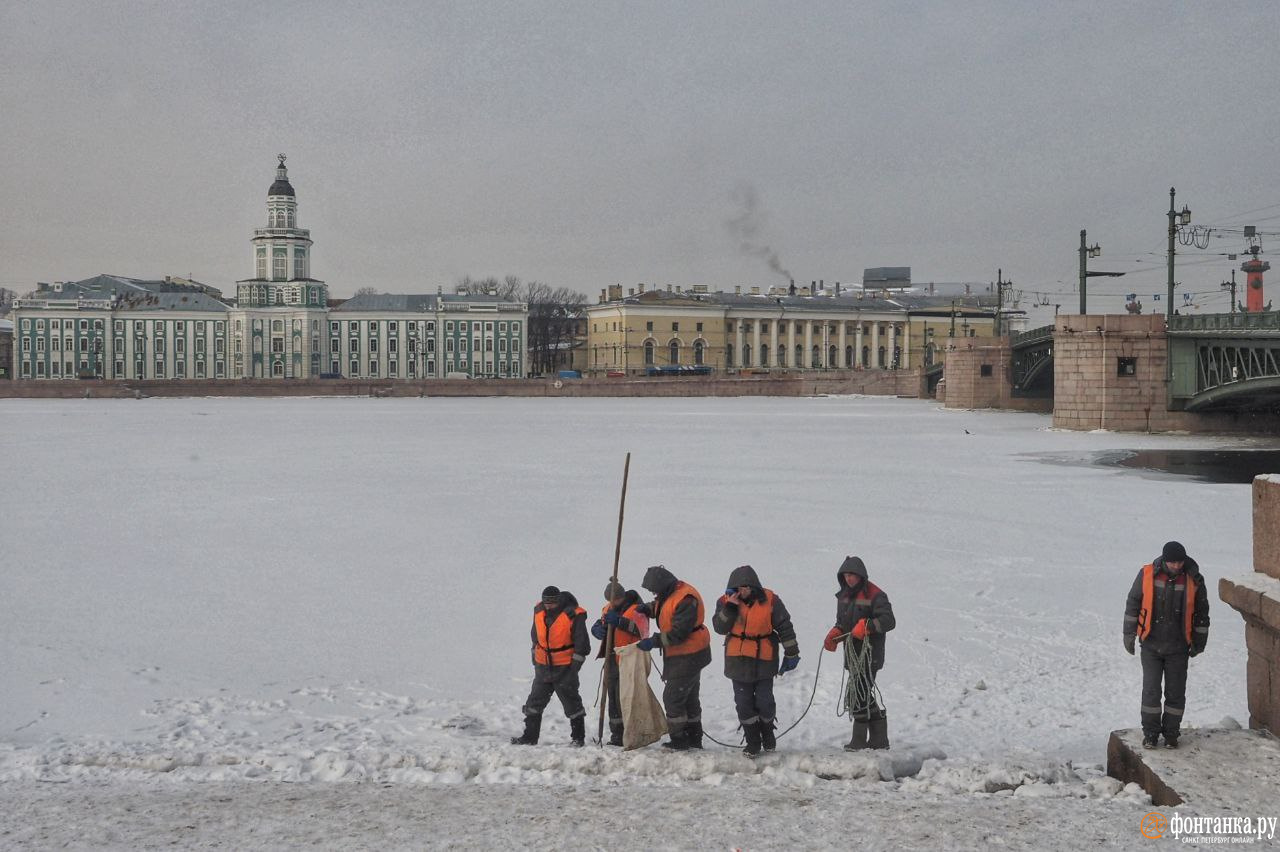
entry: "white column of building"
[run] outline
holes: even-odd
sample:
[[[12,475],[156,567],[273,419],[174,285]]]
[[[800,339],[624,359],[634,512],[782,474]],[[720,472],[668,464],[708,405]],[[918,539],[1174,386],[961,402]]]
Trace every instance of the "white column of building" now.
[[[905,369],[910,367],[910,323],[909,320],[904,323],[904,328],[902,346],[902,362],[901,366]]]
[[[796,364],[794,359],[795,341],[795,320],[789,321],[787,332],[787,357],[793,368],[797,368],[801,365]]]
[[[872,338],[870,346],[871,363],[870,367],[875,368],[882,368],[883,364],[880,361],[879,349],[880,333],[880,322],[875,320],[872,324]]]
[[[770,359],[771,363],[765,364],[762,366],[771,367],[779,365],[778,344],[778,320],[772,320],[770,328]]]
[[[752,353],[754,361],[753,366],[768,366],[762,363],[760,356],[760,320],[756,318],[753,322],[753,332]]]
[[[860,317],[855,328],[855,345],[854,362],[857,367],[866,368],[863,357],[863,324]]]
[[[845,351],[847,346],[846,339],[846,323],[842,318],[839,323],[837,363],[842,369],[845,365]]]
[[[813,320],[806,320],[804,328],[804,347],[802,361],[802,366],[807,369],[812,367],[812,355],[811,357],[813,334]]]
[[[888,366],[893,366],[893,354],[896,348],[897,332],[897,323],[889,323],[888,328],[888,341],[886,355]]]
[[[744,339],[741,319],[735,319],[735,339],[734,366],[740,368],[744,365],[742,354],[742,350]]]

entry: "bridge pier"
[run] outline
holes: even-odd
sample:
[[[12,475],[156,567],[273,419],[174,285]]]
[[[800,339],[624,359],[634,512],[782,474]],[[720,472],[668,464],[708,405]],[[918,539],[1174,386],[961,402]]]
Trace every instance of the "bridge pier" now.
[[[979,343],[976,338],[959,338],[949,342],[945,357],[945,388],[944,407],[959,409],[1004,409],[1047,413],[1053,408],[1052,398],[1027,398],[1014,396],[1011,338],[1007,336]]]
[[[1054,371],[1053,426],[1062,429],[1150,432],[1273,433],[1280,431],[1280,417],[1270,413],[1230,412],[1190,412],[1170,409],[1169,340],[1163,315],[1060,315],[1055,322],[1053,351]],[[1175,363],[1175,371],[1195,370],[1194,359],[1187,363]]]

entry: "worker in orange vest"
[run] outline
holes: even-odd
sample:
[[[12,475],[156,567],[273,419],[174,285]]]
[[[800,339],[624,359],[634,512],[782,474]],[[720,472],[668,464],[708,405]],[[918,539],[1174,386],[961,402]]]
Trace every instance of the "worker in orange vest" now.
[[[1143,672],[1141,715],[1144,748],[1155,748],[1162,734],[1167,748],[1177,749],[1184,710],[1189,659],[1205,650],[1210,622],[1207,590],[1197,562],[1188,556],[1183,545],[1175,540],[1163,545],[1161,556],[1140,570],[1128,594],[1123,631],[1124,647],[1129,654],[1135,654],[1135,640],[1141,640],[1141,657]],[[1163,708],[1161,704],[1162,680],[1164,695]]]
[[[531,632],[532,644],[531,652],[535,673],[530,693],[522,709],[525,715],[525,728],[522,735],[511,739],[512,744],[533,745],[539,741],[543,713],[553,694],[559,698],[566,716],[570,720],[572,745],[582,747],[585,739],[585,710],[579,691],[578,673],[591,649],[586,627],[586,612],[571,593],[562,591],[555,586],[548,586],[543,590],[540,601],[534,608]]]
[[[649,635],[649,618],[642,611],[639,594],[633,590],[626,590],[620,584],[611,581],[605,588],[604,596],[606,601],[600,618],[592,625],[591,632],[601,643],[597,657],[605,658],[607,631],[611,625],[614,629],[614,649],[636,643]],[[620,693],[619,668],[616,658],[605,662],[606,702],[611,735],[609,745],[622,746],[624,729]]]
[[[678,579],[662,565],[648,567],[641,586],[656,595],[655,599],[646,605],[647,612],[656,620],[658,633],[639,641],[636,646],[644,652],[659,647],[663,658],[662,675],[664,686],[662,699],[670,738],[662,746],[676,750],[701,749],[703,735],[699,694],[701,670],[711,663],[710,636],[705,623],[705,609],[701,596],[693,586]]]
[[[754,569],[748,564],[731,571],[725,594],[718,599],[712,625],[715,632],[725,636],[725,675],[732,680],[736,710],[746,741],[743,753],[752,758],[763,749],[769,753],[777,747],[774,732],[776,713],[773,685],[773,678],[794,669],[800,663],[798,644],[789,614],[782,600],[771,590],[763,587]],[[785,657],[779,662],[779,645],[785,650]]]

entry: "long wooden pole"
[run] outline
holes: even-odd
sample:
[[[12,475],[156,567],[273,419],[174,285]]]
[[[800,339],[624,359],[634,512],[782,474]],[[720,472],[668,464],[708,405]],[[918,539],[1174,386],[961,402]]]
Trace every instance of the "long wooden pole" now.
[[[603,747],[603,734],[608,694],[609,667],[614,664],[613,654],[616,626],[608,625],[605,643],[603,689],[604,693],[600,702],[600,709],[597,740],[600,747]],[[618,521],[613,568],[610,584],[616,583],[618,576],[621,544],[630,459],[630,452],[628,452],[625,460]]]

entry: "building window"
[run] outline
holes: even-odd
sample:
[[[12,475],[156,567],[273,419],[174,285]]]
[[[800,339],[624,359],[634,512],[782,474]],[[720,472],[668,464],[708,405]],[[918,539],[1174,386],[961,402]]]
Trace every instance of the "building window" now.
[[[434,338],[430,338],[426,340],[426,351],[433,354],[436,350]]]
[[[36,365],[37,369],[37,378],[43,378],[45,375],[45,361],[37,361]]]
[[[655,362],[655,348],[654,341],[650,340],[646,340],[643,345],[644,355],[644,364],[647,366],[652,366]]]
[[[485,332],[492,333],[494,329],[494,323],[491,321],[485,323]]]
[[[435,329],[434,322],[427,322],[425,327],[427,333],[434,333]]]
[[[205,321],[197,321],[195,324],[195,330],[198,335],[206,335],[206,325]]]
[[[349,375],[352,377],[357,377],[359,374],[359,362],[353,359],[350,363],[350,370]]]
[[[703,324],[702,322],[698,322],[697,324],[696,322],[696,330],[698,333],[702,333],[704,329],[703,328]]]
[[[427,362],[427,375],[435,375],[435,363],[432,359]]]
[[[281,281],[286,280],[287,274],[287,249],[282,247],[274,248],[273,255],[273,269],[272,280]]]
[[[273,354],[283,354],[284,350],[284,339],[281,337],[273,337],[271,343],[271,350]]]
[[[518,321],[513,321],[511,325],[511,329],[513,334],[519,334],[521,327],[521,323]]]
[[[330,322],[330,335],[337,335],[340,333],[339,326],[339,322],[333,321],[335,322]]]
[[[195,377],[199,379],[205,379],[205,363],[202,361],[197,361],[195,367]]]
[[[370,354],[374,354],[378,352],[378,344],[379,342],[377,338],[371,338],[369,342],[369,350]]]
[[[1136,369],[1137,359],[1134,357],[1117,357],[1117,377],[1132,377],[1136,376]]]
[[[118,378],[124,378],[124,363],[121,359],[114,362],[113,373],[113,377]]]
[[[215,378],[223,378],[225,375],[225,365],[223,361],[215,361]]]
[[[273,377],[280,378],[284,376],[284,366],[282,361],[277,360],[273,362],[272,371]]]
[[[56,378],[60,377],[60,363],[54,360],[51,364],[51,377]],[[71,378],[71,371],[68,369],[68,377]]]
[[[498,351],[501,353],[505,353],[507,350],[507,338],[499,338],[499,347]]]
[[[700,366],[704,364],[705,350],[705,346],[703,340],[699,340],[694,342],[694,364]]]
[[[377,321],[368,321],[368,334],[371,336],[377,335],[379,330]]]
[[[672,339],[669,343],[669,364],[676,365],[680,363],[680,341]]]
[[[390,335],[394,335],[398,334],[398,322],[394,321],[388,321],[388,332]]]
[[[349,352],[353,355],[359,353],[359,338],[355,337],[349,338]]]
[[[379,374],[378,364],[377,360],[369,360],[369,375],[376,378]]]
[[[176,361],[175,370],[175,378],[185,378],[185,361]]]
[[[165,372],[164,362],[158,359],[155,363],[155,378],[164,378]]]
[[[388,352],[391,354],[396,354],[398,351],[398,339],[394,338],[390,338],[388,342]],[[371,352],[373,349],[371,346]],[[375,343],[377,342],[373,341]]]
[[[335,337],[336,338],[331,338],[331,354],[338,354],[340,351],[340,343],[339,339]]]
[[[398,373],[398,362],[395,360],[391,360],[389,363],[388,373],[390,377],[396,377]]]
[[[653,332],[653,321],[646,321],[646,332]],[[615,331],[616,329],[616,323],[615,325]]]
[[[980,377],[993,377],[993,365],[989,364],[980,364]]]
[[[272,321],[271,325],[271,329],[273,333],[283,333],[284,327],[283,320],[277,320]]]

